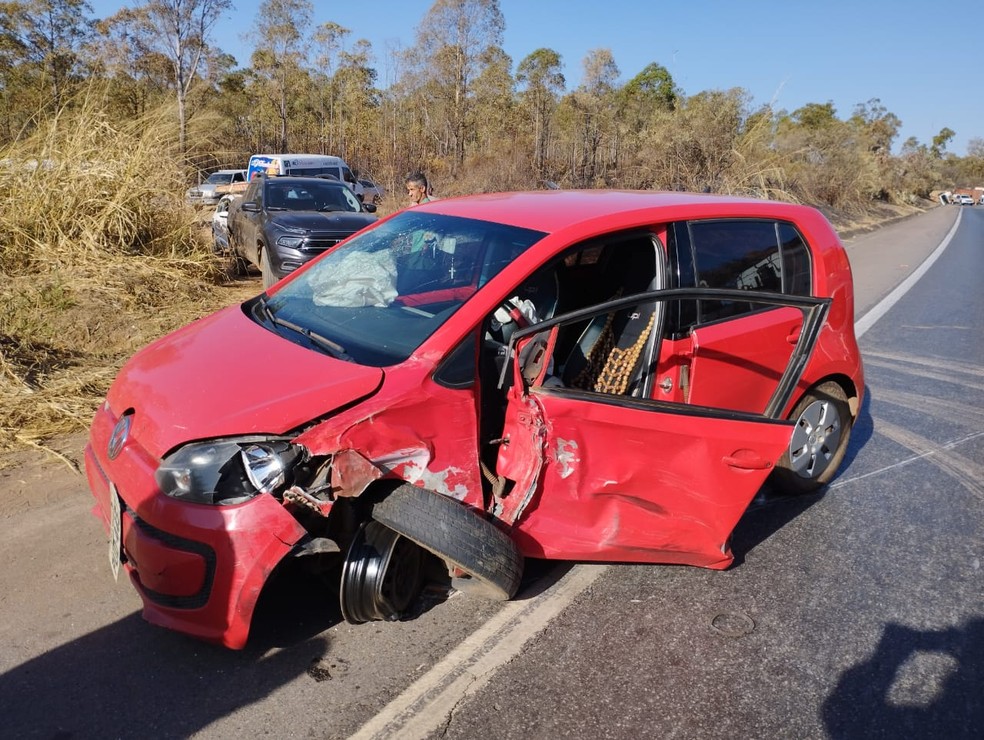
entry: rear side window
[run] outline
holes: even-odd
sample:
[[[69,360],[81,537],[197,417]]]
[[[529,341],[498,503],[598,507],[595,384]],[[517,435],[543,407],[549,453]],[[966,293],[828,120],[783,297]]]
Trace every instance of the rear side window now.
[[[805,296],[812,296],[812,269],[809,252],[805,243],[798,231],[792,225],[785,223],[778,224],[781,254],[783,261],[783,292],[787,294]]]
[[[796,229],[789,224],[759,220],[692,221],[688,226],[693,262],[693,278],[697,287],[763,291],[797,295],[811,295],[811,267],[807,247]],[[706,323],[755,311],[757,306],[739,301],[708,301],[699,301],[697,323]]]

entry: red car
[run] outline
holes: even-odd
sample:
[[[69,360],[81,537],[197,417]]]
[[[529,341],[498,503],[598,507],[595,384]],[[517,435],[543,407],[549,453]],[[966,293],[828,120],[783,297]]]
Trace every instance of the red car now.
[[[110,565],[126,571],[143,599],[146,620],[235,648],[245,645],[256,601],[273,569],[287,559],[337,574],[342,614],[351,622],[398,618],[414,604],[427,563],[442,560],[455,588],[494,598],[511,599],[521,582],[524,558],[688,564],[722,570],[731,563],[730,533],[767,477],[791,493],[815,490],[831,479],[844,455],[864,391],[863,371],[854,332],[852,275],[844,249],[828,222],[812,208],[775,202],[677,193],[549,190],[443,199],[397,213],[339,245],[256,298],[187,326],[141,351],[123,368],[93,422],[84,460],[98,513],[110,533]]]

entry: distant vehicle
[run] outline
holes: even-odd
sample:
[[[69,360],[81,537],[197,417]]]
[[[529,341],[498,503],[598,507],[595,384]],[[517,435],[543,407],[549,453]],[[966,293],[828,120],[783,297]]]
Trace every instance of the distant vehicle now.
[[[968,205],[973,206],[974,202],[973,198],[969,195],[965,194],[958,194],[956,197],[957,204],[962,205]]]
[[[347,163],[341,157],[326,155],[302,154],[256,154],[251,156],[248,165],[248,180],[252,181],[255,175],[261,173],[272,176],[318,176],[329,175],[344,183],[357,195],[362,199],[364,195],[362,186]]]
[[[229,248],[241,272],[251,263],[261,270],[264,288],[268,288],[283,277],[359,230],[376,221],[374,204],[364,204],[344,183],[325,177],[271,177],[260,175],[251,181],[243,197],[232,204],[228,214]]]
[[[247,178],[247,170],[218,170],[210,175],[203,183],[188,190],[185,196],[188,202],[195,205],[216,205],[223,194],[219,188],[240,183],[245,185]]]
[[[373,181],[368,179],[360,179],[359,182],[362,186],[364,190],[363,202],[370,202],[378,204],[381,200],[385,193],[385,189]]]
[[[224,195],[219,200],[212,218],[211,223],[213,239],[213,249],[218,254],[225,254],[229,249],[229,245],[228,226],[227,222],[229,209],[232,203],[242,197],[237,195]]]

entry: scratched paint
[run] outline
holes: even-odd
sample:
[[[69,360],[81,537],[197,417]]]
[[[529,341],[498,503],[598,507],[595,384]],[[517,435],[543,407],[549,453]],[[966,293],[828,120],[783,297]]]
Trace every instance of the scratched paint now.
[[[442,471],[431,471],[425,467],[414,464],[409,464],[403,469],[402,477],[410,483],[462,501],[468,494],[467,486],[459,483],[452,487],[449,483],[449,477],[455,477],[465,472],[458,468],[450,467]]]
[[[574,471],[574,465],[581,461],[577,455],[578,447],[576,440],[566,440],[558,437],[556,444],[554,455],[556,461],[559,467],[558,473],[560,478],[565,479],[569,477]]]

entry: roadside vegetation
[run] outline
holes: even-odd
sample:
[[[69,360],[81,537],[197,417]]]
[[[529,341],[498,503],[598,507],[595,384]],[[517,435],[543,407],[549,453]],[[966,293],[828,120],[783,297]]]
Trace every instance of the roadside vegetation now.
[[[238,61],[209,44],[211,31],[231,9],[230,0],[192,0],[178,4],[150,0],[97,20],[84,0],[16,0],[5,3],[0,29],[0,357],[0,449],[39,444],[62,432],[82,431],[124,358],[154,338],[229,301],[222,264],[212,255],[199,214],[184,204],[184,190],[218,167],[242,168],[254,152],[335,153],[386,188],[381,214],[402,206],[403,177],[412,170],[426,171],[439,196],[542,187],[677,189],[790,200],[817,206],[843,231],[926,207],[935,190],[984,182],[984,140],[975,140],[964,158],[946,152],[955,132],[945,128],[929,142],[897,142],[901,121],[876,98],[859,104],[845,117],[829,103],[813,103],[791,112],[756,104],[743,89],[684,92],[657,60],[640,70],[619,70],[615,51],[600,48],[586,55],[580,85],[569,89],[558,53],[541,47],[514,61],[501,50],[505,23],[497,0],[437,0],[423,13],[409,49],[375,50],[353,31],[329,22],[313,28],[311,2],[261,3],[251,57]]]

